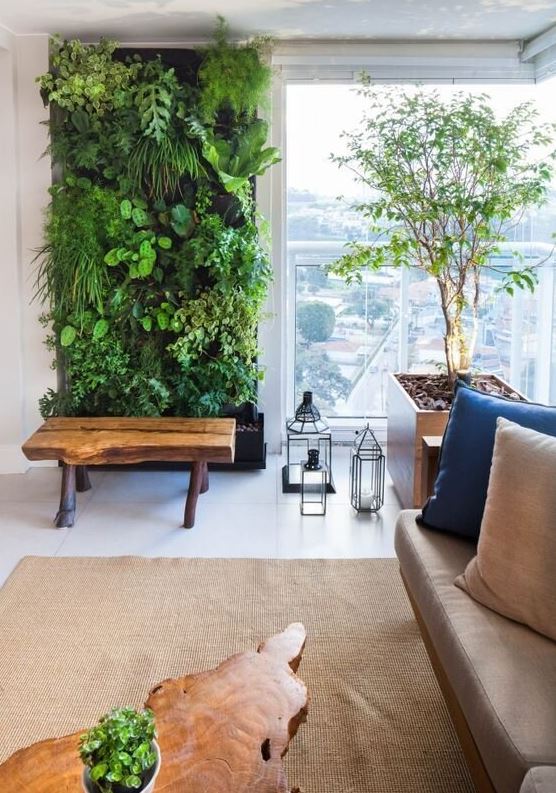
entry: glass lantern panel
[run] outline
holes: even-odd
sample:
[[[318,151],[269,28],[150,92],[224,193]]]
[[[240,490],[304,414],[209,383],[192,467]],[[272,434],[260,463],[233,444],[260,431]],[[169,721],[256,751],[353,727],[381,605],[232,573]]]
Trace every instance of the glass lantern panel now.
[[[301,495],[300,506],[301,514],[306,515],[324,515],[326,511],[326,495],[327,471],[324,467],[319,470],[307,470],[301,467]]]
[[[351,460],[351,473],[350,478],[352,506],[359,511],[377,511],[383,506],[384,498],[384,457],[382,456],[377,459],[365,459],[354,453]]]
[[[329,480],[329,473],[331,469],[331,437],[328,433],[323,435],[305,435],[299,436],[293,435],[288,435],[287,442],[287,460],[289,476],[288,481],[290,485],[296,485],[301,483],[301,469],[303,464],[307,461],[309,449],[319,449],[319,457],[324,467],[326,467],[327,483]]]

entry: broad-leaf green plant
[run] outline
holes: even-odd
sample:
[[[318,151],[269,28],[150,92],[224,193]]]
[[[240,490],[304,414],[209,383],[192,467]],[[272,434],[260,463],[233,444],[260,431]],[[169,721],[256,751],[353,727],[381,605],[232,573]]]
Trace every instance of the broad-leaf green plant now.
[[[155,60],[148,62],[143,69],[141,82],[136,91],[135,98],[135,103],[139,112],[141,132],[147,137],[152,137],[157,143],[161,143],[166,136],[171,122],[176,95],[179,90],[179,85],[173,69],[164,68],[159,57]]]
[[[277,148],[265,146],[268,133],[268,124],[260,119],[250,124],[247,128],[230,140],[222,137],[209,137],[203,146],[203,155],[207,161],[211,165],[224,189],[230,193],[237,193],[245,189],[249,180],[253,177],[262,175],[270,167],[280,161],[281,157]]]
[[[120,213],[123,223],[122,244],[110,249],[104,257],[105,264],[109,267],[125,266],[129,279],[143,279],[148,277],[155,271],[159,255],[164,251],[170,250],[172,246],[172,239],[166,235],[154,233],[151,228],[154,224],[153,216],[145,210],[147,205],[141,199],[123,199],[120,204]]]
[[[172,403],[170,387],[175,388],[172,379],[179,368],[164,362],[164,353],[167,342],[162,334],[146,336],[142,328],[136,334],[131,326],[127,328],[113,318],[98,332],[99,318],[92,312],[86,312],[80,327],[76,327],[75,318],[71,313],[68,318],[71,340],[70,344],[62,348],[63,356],[56,359],[57,364],[62,362],[66,388],[56,392],[49,390],[40,401],[41,415],[45,418],[58,415],[158,416],[165,412]],[[47,347],[54,352],[61,334],[52,334],[47,337]]]

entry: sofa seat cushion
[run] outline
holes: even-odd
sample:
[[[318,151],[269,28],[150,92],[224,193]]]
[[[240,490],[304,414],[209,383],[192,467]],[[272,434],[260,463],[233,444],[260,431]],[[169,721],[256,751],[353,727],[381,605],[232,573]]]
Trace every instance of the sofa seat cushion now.
[[[401,512],[396,528],[395,546],[405,580],[427,628],[441,663],[448,677],[495,788],[502,793],[517,793],[530,766],[556,763],[556,643],[524,626],[501,616],[473,600],[454,584],[454,580],[464,569],[477,550],[472,542],[420,526],[416,522],[417,510]]]
[[[527,774],[520,789],[520,793],[556,793],[556,766],[539,766],[530,770]]]

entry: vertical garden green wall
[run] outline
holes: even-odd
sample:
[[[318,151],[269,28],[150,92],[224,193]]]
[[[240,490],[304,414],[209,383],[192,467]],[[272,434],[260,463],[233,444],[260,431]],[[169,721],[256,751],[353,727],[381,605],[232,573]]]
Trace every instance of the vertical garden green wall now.
[[[222,21],[212,46],[181,59],[177,68],[163,51],[131,54],[108,41],[93,45],[53,40],[51,70],[38,79],[43,97],[51,106],[51,150],[56,176],[45,226],[45,246],[38,256],[37,294],[45,303],[44,324],[52,329],[47,339],[60,371],[60,389],[48,392],[41,401],[42,415],[216,415],[227,406],[255,401],[259,372],[257,366],[257,328],[271,275],[270,264],[260,242],[254,207],[254,179],[279,159],[277,150],[266,146],[267,123],[257,118],[257,109],[266,100],[271,76],[261,52],[264,41],[237,47],[227,42]]]

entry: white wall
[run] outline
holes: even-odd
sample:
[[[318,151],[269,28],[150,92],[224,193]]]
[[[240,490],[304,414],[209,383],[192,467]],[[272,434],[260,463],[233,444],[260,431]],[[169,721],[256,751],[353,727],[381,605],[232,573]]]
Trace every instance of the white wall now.
[[[48,110],[44,108],[35,78],[48,70],[48,36],[22,36],[17,38],[17,84],[20,210],[20,266],[21,280],[24,389],[23,402],[25,435],[29,435],[40,425],[41,419],[38,409],[38,400],[49,387],[56,388],[56,375],[51,368],[52,355],[44,346],[45,331],[37,320],[43,310],[38,301],[33,301],[36,264],[32,261],[43,242],[42,232],[45,208],[49,200],[48,189],[51,183],[51,170],[50,157],[45,154],[48,144],[48,128],[43,122],[48,119]]]
[[[270,144],[280,149],[283,160],[257,179],[257,207],[272,228],[272,233],[270,254],[273,265],[273,279],[264,311],[266,316],[259,328],[260,365],[264,368],[265,377],[259,388],[258,408],[265,413],[265,437],[269,453],[280,453],[282,430],[286,400],[286,293],[285,285],[286,263],[283,216],[285,205],[283,193],[285,161],[285,138],[283,126],[285,122],[283,85],[280,70],[275,68],[274,73],[271,109],[268,118],[271,125]]]
[[[0,105],[3,111],[0,117],[0,238],[2,242],[0,304],[0,343],[2,350],[0,374],[0,396],[2,403],[0,415],[0,471],[21,470],[22,461],[18,447],[23,431],[23,412],[22,407],[23,385],[20,291],[18,216],[18,189],[16,127],[17,116],[15,95],[16,91],[15,59],[14,44],[8,36],[4,36],[0,53]]]
[[[55,374],[50,368],[50,357],[42,343],[44,332],[37,321],[41,306],[32,302],[34,276],[33,253],[41,244],[43,209],[48,202],[48,187],[50,183],[50,166],[48,158],[41,157],[47,146],[47,128],[39,123],[49,117],[42,104],[34,78],[48,69],[48,38],[44,36],[13,36],[5,30],[0,30],[0,160],[0,238],[2,245],[0,263],[0,342],[1,350],[0,383],[0,473],[23,472],[28,465],[20,450],[21,443],[40,423],[37,401],[47,388],[55,384]]]

